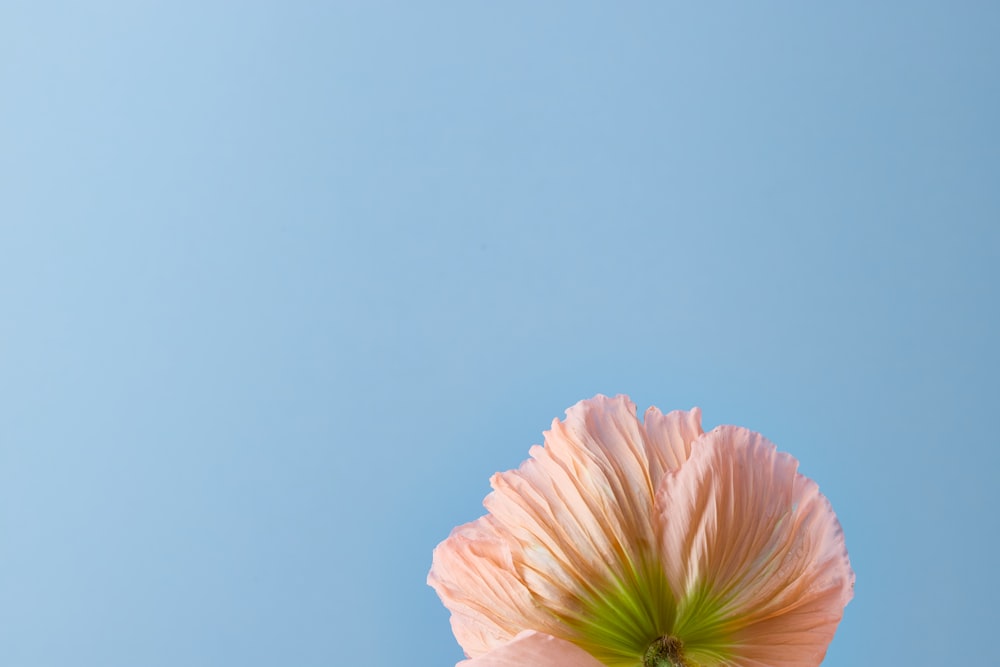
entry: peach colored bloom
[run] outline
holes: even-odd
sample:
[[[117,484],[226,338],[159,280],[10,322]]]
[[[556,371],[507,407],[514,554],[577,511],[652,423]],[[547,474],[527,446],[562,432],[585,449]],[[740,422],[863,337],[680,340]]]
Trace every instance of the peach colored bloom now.
[[[754,432],[726,425],[704,434],[698,409],[663,414],[651,407],[641,423],[629,398],[596,396],[569,409],[565,421],[554,421],[543,446],[535,446],[519,469],[493,475],[484,517],[459,527],[435,549],[429,581],[451,612],[452,630],[469,658],[460,667],[806,667],[820,664],[853,591],[854,579],[838,520],[815,483],[797,473],[797,461]]]

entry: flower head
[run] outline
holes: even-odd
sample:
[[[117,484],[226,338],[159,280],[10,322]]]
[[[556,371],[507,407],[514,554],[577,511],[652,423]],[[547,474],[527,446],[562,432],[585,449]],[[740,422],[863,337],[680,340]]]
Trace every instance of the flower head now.
[[[726,425],[704,434],[698,409],[663,414],[651,407],[641,423],[628,397],[597,397],[570,408],[564,421],[555,420],[543,446],[535,446],[519,469],[493,475],[484,517],[455,529],[435,550],[428,581],[451,612],[452,630],[469,658],[461,667],[806,667],[820,664],[853,590],[854,577],[836,516],[814,482],[797,473],[797,461],[754,432]]]

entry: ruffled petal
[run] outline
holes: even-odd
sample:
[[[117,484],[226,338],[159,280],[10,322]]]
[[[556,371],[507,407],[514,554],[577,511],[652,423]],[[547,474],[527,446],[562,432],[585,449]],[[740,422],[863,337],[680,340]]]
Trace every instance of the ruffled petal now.
[[[696,407],[689,411],[671,411],[665,415],[655,407],[649,407],[644,415],[643,430],[646,440],[646,449],[649,462],[651,480],[654,489],[658,488],[664,474],[678,469],[690,457],[691,443],[703,434],[700,409]]]
[[[526,631],[519,634],[515,639],[480,657],[460,662],[456,667],[605,667],[583,650],[573,644],[551,636],[531,631]]]
[[[694,443],[689,460],[676,472],[665,476],[656,498],[662,532],[665,572],[679,603],[674,634],[683,641],[686,654],[699,663],[735,664],[750,667],[807,667],[820,664],[853,591],[854,574],[850,566],[840,526],[830,506],[814,482],[797,473],[797,461],[754,432],[735,427],[719,427]]]
[[[569,408],[565,421],[554,421],[543,446],[532,447],[531,456],[519,469],[495,475],[491,481],[494,491],[483,501],[490,515],[456,533],[437,548],[429,581],[452,612],[456,636],[468,655],[475,658],[510,641],[519,630],[531,629],[573,642],[607,665],[632,663],[673,619],[674,604],[658,558],[659,545],[653,510],[655,482],[691,446],[672,439],[694,437],[698,415],[654,413],[653,426],[643,426],[636,417],[635,407],[628,398],[598,396]],[[469,541],[484,543],[473,547]]]
[[[432,568],[428,576],[428,584],[433,587],[451,613],[451,623],[456,639],[468,656],[479,656],[504,645],[525,628],[529,618],[539,625],[551,625],[540,622],[531,592],[525,585],[515,567],[510,546],[496,526],[492,517],[488,515],[453,530],[450,536],[434,550]]]

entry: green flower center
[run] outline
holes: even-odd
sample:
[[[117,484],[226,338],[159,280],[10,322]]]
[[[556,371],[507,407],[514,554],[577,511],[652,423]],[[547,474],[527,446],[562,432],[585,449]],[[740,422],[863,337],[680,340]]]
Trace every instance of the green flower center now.
[[[722,603],[711,595],[706,584],[695,585],[678,601],[666,581],[663,568],[652,560],[637,560],[638,564],[631,561],[624,577],[592,585],[589,594],[582,595],[578,606],[568,614],[556,616],[568,630],[561,637],[578,645],[607,667],[707,667],[728,664],[732,653],[731,633]]]
[[[684,660],[682,651],[683,645],[680,640],[672,636],[661,636],[648,647],[643,658],[643,667],[688,667]]]

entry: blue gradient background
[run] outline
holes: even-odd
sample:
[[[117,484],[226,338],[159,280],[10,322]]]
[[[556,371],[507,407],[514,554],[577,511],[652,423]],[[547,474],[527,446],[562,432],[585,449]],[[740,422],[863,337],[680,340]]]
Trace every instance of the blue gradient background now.
[[[0,664],[12,667],[451,665],[461,657],[442,606],[424,582],[432,549],[453,526],[479,516],[490,473],[516,466],[565,407],[596,393],[630,393],[642,409],[703,407],[706,427],[733,422],[760,431],[795,456],[831,499],[844,527],[859,582],[825,666],[988,664],[995,658],[998,514],[996,505],[1000,228],[1000,8],[994,3],[677,3],[8,2],[0,15]]]

